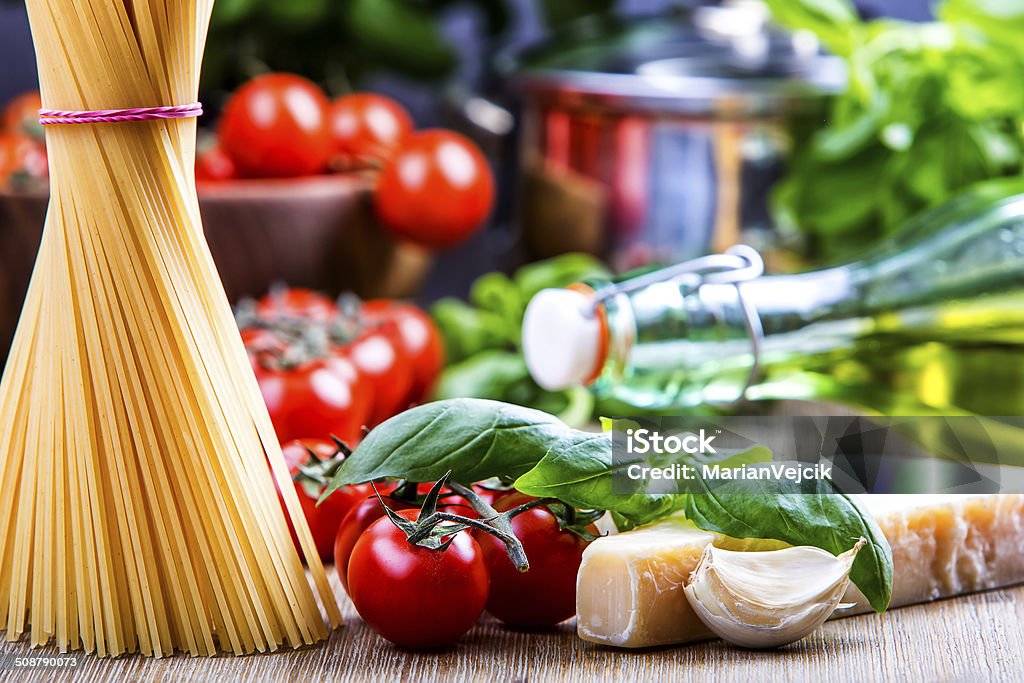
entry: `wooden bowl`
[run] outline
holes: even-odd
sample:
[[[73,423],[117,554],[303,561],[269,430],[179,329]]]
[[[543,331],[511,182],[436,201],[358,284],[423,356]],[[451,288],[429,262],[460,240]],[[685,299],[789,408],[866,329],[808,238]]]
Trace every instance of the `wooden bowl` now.
[[[295,179],[235,181],[200,185],[199,199],[207,240],[229,298],[233,301],[245,296],[261,296],[275,283],[312,288],[332,295],[351,290],[364,297],[406,297],[415,293],[433,261],[432,253],[408,243],[394,240],[374,220],[372,209],[372,177],[356,173]],[[46,193],[0,193],[0,359],[7,355],[39,244],[48,199]]]

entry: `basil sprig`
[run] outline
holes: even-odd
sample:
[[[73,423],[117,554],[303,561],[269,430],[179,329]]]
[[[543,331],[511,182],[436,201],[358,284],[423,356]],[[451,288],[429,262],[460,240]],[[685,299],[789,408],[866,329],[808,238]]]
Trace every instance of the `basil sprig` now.
[[[838,554],[851,548],[861,536],[869,540],[853,565],[851,577],[876,610],[884,610],[892,591],[892,557],[889,545],[873,518],[850,497],[837,493],[828,481],[813,482],[813,490],[798,490],[785,482],[737,480],[687,495],[651,492],[640,486],[628,493],[614,490],[613,477],[632,462],[613,461],[611,432],[596,433],[572,429],[553,416],[537,410],[491,400],[459,398],[435,402],[416,407],[386,421],[372,431],[339,468],[324,496],[346,485],[386,478],[433,483],[449,473],[451,480],[466,484],[494,477],[513,480],[516,489],[530,495],[558,499],[576,508],[610,511],[629,525],[643,524],[680,510],[699,528],[738,538],[772,539],[795,545],[810,545]],[[724,454],[720,464],[727,468],[770,460],[768,449],[755,447],[742,452]],[[681,461],[693,456],[677,455]]]
[[[449,472],[453,482],[470,483],[494,477],[514,478],[530,470],[548,451],[576,433],[555,417],[541,411],[491,400],[459,398],[433,402],[413,408],[389,419],[370,432],[340,468],[324,495],[329,494],[341,486],[384,478],[395,478],[421,482],[434,482]]]
[[[626,482],[626,473],[630,466],[666,467],[676,461],[693,461],[686,453],[668,456],[657,454],[619,453],[619,457],[612,459],[611,432],[598,433],[580,432],[574,443],[566,443],[564,448],[552,449],[528,472],[518,478],[513,484],[518,491],[537,497],[554,497],[579,508],[611,510],[623,519],[629,528],[655,520],[678,509],[685,497],[676,492],[647,486],[648,481]],[[720,450],[716,462],[724,468],[771,460],[771,452],[764,447],[756,446],[740,451]]]

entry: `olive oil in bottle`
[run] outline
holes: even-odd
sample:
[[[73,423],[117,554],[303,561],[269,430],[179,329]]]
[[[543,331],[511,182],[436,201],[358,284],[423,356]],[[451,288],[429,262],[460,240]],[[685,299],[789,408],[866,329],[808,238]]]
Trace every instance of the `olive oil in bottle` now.
[[[598,394],[639,409],[668,413],[703,405],[728,405],[738,400],[797,399],[836,401],[885,415],[1024,415],[1024,196],[1006,197],[1005,190],[993,185],[918,218],[902,232],[854,263],[803,274],[763,276],[756,251],[745,248],[612,283],[590,283],[590,287],[543,291],[529,304],[524,321],[524,349],[531,372],[538,383],[552,389],[587,384]]]

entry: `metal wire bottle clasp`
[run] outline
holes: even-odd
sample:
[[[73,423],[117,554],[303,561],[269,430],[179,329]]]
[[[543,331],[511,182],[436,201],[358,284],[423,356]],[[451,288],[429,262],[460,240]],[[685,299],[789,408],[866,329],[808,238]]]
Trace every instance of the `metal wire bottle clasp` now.
[[[595,314],[600,306],[610,299],[621,294],[628,294],[662,282],[671,282],[688,291],[695,291],[705,284],[734,285],[738,302],[743,314],[746,330],[750,340],[752,361],[746,384],[736,401],[742,399],[748,389],[757,382],[760,375],[760,359],[764,332],[759,313],[743,296],[741,284],[762,276],[764,272],[764,262],[758,251],[747,245],[734,245],[723,253],[704,256],[693,259],[600,288],[593,295],[591,312]]]

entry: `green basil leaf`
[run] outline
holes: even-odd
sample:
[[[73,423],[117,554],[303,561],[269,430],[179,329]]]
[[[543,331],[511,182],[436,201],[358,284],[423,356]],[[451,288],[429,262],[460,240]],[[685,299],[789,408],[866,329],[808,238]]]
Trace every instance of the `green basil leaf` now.
[[[491,311],[505,317],[514,319],[520,315],[526,303],[520,299],[519,292],[512,280],[502,272],[491,272],[483,275],[476,279],[472,285],[469,294],[469,302],[480,309]]]
[[[877,612],[883,612],[888,605],[892,593],[893,563],[890,546],[874,519],[854,498],[837,492],[828,481],[813,479],[798,484],[790,480],[743,480],[720,482],[710,489],[704,480],[693,482],[704,487],[703,492],[686,496],[683,509],[687,518],[703,530],[714,531],[736,538],[774,539],[794,545],[811,545],[838,555],[852,548],[859,538],[866,538],[868,542],[860,551],[852,567],[851,578]]]
[[[565,287],[571,284],[586,280],[607,278],[610,272],[599,260],[587,254],[579,253],[571,253],[523,266],[515,273],[514,280],[525,306],[533,296],[543,289]]]
[[[811,150],[814,160],[829,163],[846,160],[867,149],[878,139],[878,134],[888,110],[889,97],[883,93],[871,99],[869,106],[859,111],[841,125],[837,123],[823,130],[815,137]]]
[[[863,240],[862,233],[857,231],[858,227],[870,222],[877,209],[877,184],[892,154],[879,144],[875,144],[858,153],[854,157],[835,163],[806,159],[798,175],[792,175],[779,185],[779,193],[787,184],[795,184],[788,198],[793,204],[793,210],[803,230],[821,234],[830,238],[839,233],[858,233],[858,239]],[[846,201],[836,202],[834,197],[843,196]]]
[[[780,24],[794,30],[807,30],[812,32],[834,53],[845,56],[851,53],[854,42],[852,35],[861,24],[855,8],[852,3],[845,0],[765,0],[773,19]]]
[[[525,494],[540,497],[554,497],[578,508],[611,510],[638,525],[665,515],[673,509],[675,494],[621,494],[613,491],[613,475],[628,466],[613,464],[611,434],[607,432],[597,433],[578,432],[566,447],[553,450],[533,469],[514,481],[514,487]]]
[[[481,352],[444,370],[434,390],[434,397],[438,399],[467,398],[477,398],[497,400],[507,400],[508,391],[511,385],[530,380],[529,372],[520,354],[508,351],[493,350]]]
[[[651,492],[643,489],[640,481],[635,492],[616,491],[615,481],[632,465],[665,467],[676,462],[693,464],[696,460],[683,454],[670,456],[659,454],[635,454],[613,460],[611,432],[607,431],[597,435],[579,431],[572,441],[563,442],[558,449],[553,449],[532,469],[514,482],[515,488],[523,493],[539,497],[553,497],[579,508],[610,510],[627,519],[633,524],[644,524],[681,507],[685,495],[674,492]],[[742,451],[732,452],[721,449],[715,462],[728,467],[771,460],[771,452],[764,447],[757,446]]]
[[[485,350],[464,360],[449,366],[443,371],[432,394],[434,400],[461,398],[476,398],[496,400],[532,407],[554,415],[571,427],[582,427],[591,421],[595,403],[593,395],[584,387],[576,387],[566,391],[554,392],[546,391],[537,385],[530,375],[522,355],[516,352],[497,350]]]
[[[990,39],[1020,56],[1024,56],[1024,50],[1021,46],[1020,36],[1024,26],[1024,3],[1020,0],[946,0],[937,7],[936,14],[944,23],[968,25],[978,30]]]
[[[992,177],[1019,177],[1024,166],[1024,142],[1018,132],[1024,115],[1024,94],[1017,86],[1024,63],[1024,43],[1018,39],[1024,24],[1024,0],[945,0],[936,5],[936,21],[919,23],[882,19],[860,22],[846,0],[766,0],[776,21],[791,28],[812,31],[831,49],[846,60],[850,77],[847,90],[833,98],[817,132],[796,134],[786,178],[775,189],[772,208],[778,223],[809,234],[816,256],[847,261],[869,241],[892,234],[916,214],[953,199]],[[845,200],[827,205],[820,198],[840,196]]]
[[[469,302],[481,312],[492,315],[492,333],[502,339],[502,343],[505,348],[514,348],[519,346],[522,318],[527,302],[521,298],[518,290],[513,282],[504,273],[492,272],[479,277],[472,285],[469,296]]]
[[[506,323],[501,317],[489,311],[478,310],[454,298],[447,298],[439,301],[431,308],[430,313],[443,338],[446,351],[447,363],[454,363],[489,349],[507,349],[509,345],[507,340]]]
[[[384,478],[400,478],[420,482],[436,481],[450,471],[453,481],[470,483],[498,476],[517,477],[528,471],[550,451],[573,445],[576,432],[551,415],[537,410],[489,400],[461,398],[427,403],[404,412],[386,421],[371,431],[341,466],[324,495],[328,495],[341,486]]]

